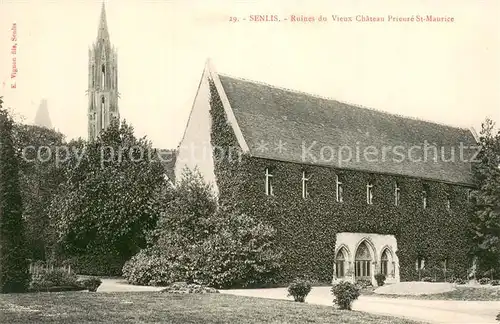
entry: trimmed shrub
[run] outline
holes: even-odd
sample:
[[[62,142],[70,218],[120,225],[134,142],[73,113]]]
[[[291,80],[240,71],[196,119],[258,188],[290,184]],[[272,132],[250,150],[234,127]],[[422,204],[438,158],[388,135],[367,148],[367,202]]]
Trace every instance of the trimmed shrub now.
[[[435,282],[435,279],[431,277],[424,277],[420,280],[423,282]]]
[[[385,274],[379,273],[378,272],[375,276],[375,280],[377,281],[377,285],[379,286],[383,286],[385,282],[386,278]]]
[[[78,284],[82,287],[86,289],[90,292],[96,292],[98,288],[102,283],[102,282],[99,278],[95,277],[90,277],[86,278],[83,278],[79,280],[78,279]]]
[[[491,281],[491,279],[489,278],[484,277],[480,279],[479,280],[479,284],[482,285],[486,285],[490,283]]]
[[[306,297],[310,292],[312,288],[312,287],[311,283],[307,280],[296,278],[288,287],[288,296],[293,296],[293,297],[296,302],[304,302]]]
[[[360,295],[360,288],[356,285],[352,283],[346,281],[342,281],[332,286],[331,291],[334,296],[334,303],[338,305],[340,309],[348,310],[352,310],[352,304]]]
[[[461,278],[456,278],[454,282],[455,284],[462,285],[466,284],[468,282],[465,279]]]
[[[500,284],[500,280],[496,279],[495,280],[491,280],[490,284],[493,286],[499,286]]]

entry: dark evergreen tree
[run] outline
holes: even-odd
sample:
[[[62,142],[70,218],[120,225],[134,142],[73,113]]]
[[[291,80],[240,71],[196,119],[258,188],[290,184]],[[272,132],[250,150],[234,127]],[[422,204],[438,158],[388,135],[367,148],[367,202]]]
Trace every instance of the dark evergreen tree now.
[[[19,181],[19,163],[13,141],[13,121],[6,109],[2,108],[3,101],[0,96],[0,293],[22,292],[26,291],[29,283],[28,262],[26,245],[22,215],[22,202]]]
[[[13,129],[14,144],[20,157],[19,168],[20,186],[23,204],[23,218],[25,222],[25,230],[30,260],[49,260],[49,252],[54,235],[50,232],[51,228],[47,211],[51,201],[57,191],[59,185],[65,181],[65,173],[64,156],[55,157],[66,154],[65,149],[64,135],[52,129],[31,125],[16,123]]]
[[[79,153],[66,162],[66,182],[61,185],[48,210],[50,222],[54,227],[57,241],[57,253],[61,261],[68,261],[73,264],[80,273],[96,275],[120,275],[123,263],[145,246],[147,234],[155,228],[157,219],[164,209],[168,201],[170,186],[165,175],[164,167],[158,159],[157,153],[147,139],[135,137],[132,127],[124,122],[120,125],[114,122],[96,141],[86,142],[77,141],[72,143],[72,151]]]
[[[474,171],[478,188],[474,196],[476,204],[474,213],[471,220],[473,240],[474,240],[473,255],[477,257],[478,265],[478,276],[496,276],[500,275],[500,132],[494,132],[494,122],[488,118],[483,124],[480,136],[481,151],[478,157],[479,162],[474,165]]]

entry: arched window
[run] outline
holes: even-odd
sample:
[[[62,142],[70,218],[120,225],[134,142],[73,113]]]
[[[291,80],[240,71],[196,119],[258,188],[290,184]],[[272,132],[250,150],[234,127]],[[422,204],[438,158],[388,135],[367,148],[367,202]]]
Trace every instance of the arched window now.
[[[389,274],[389,258],[388,251],[389,250],[385,249],[381,257],[381,265],[380,272],[385,275],[386,275],[386,278]]]
[[[370,278],[371,274],[371,266],[372,258],[367,245],[365,241],[358,246],[355,258],[355,275],[357,279],[366,279]]]
[[[345,249],[346,248],[341,248],[338,252],[336,256],[336,276],[337,278],[341,278],[345,277],[346,271],[346,265],[347,253]]]

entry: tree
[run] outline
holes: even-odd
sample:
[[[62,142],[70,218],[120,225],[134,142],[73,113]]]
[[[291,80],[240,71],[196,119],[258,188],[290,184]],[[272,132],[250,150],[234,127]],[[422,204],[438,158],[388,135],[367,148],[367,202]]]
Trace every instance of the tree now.
[[[51,228],[47,212],[52,199],[57,192],[59,185],[65,181],[65,172],[64,167],[56,157],[58,150],[63,150],[66,145],[63,134],[44,127],[15,123],[13,131],[14,141],[16,150],[20,157],[19,163],[20,175],[20,185],[23,204],[23,218],[25,222],[26,237],[31,259],[36,260],[44,260],[48,257],[49,250],[52,243],[53,233],[49,232]]]
[[[123,274],[131,284],[163,285],[178,281],[201,283],[217,288],[248,287],[272,282],[279,268],[280,254],[276,250],[274,244],[274,229],[259,221],[232,208],[218,205],[210,185],[205,184],[199,172],[186,169],[176,187],[174,196],[158,223],[149,247],[136,255],[124,266]]]
[[[134,135],[132,127],[123,122],[121,126],[114,122],[98,140],[86,143],[74,142],[75,146],[80,152],[67,161],[67,181],[61,187],[59,193],[51,203],[49,214],[57,234],[58,252],[62,257],[73,258],[82,273],[98,275],[119,275],[124,262],[146,245],[146,236],[154,227],[168,200],[169,187],[163,166],[156,158],[156,153],[152,148],[151,143],[144,138],[138,140]]]
[[[16,153],[13,141],[13,121],[7,111],[2,108],[3,101],[0,96],[0,292],[5,293],[26,291],[29,281],[27,253],[25,242],[24,227],[22,217],[22,201],[19,182],[19,162]]]
[[[500,132],[495,133],[494,128],[495,124],[492,120],[487,119],[482,125],[480,136],[481,151],[478,157],[479,163],[476,163],[473,168],[477,184],[478,189],[475,195],[476,204],[474,213],[471,219],[471,225],[474,244],[472,252],[478,261],[478,270],[484,274],[485,271],[500,273],[500,163]]]

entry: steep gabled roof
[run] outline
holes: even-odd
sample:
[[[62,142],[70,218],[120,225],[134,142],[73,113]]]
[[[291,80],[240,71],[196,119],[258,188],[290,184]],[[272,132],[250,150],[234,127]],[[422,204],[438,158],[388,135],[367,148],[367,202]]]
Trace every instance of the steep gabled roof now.
[[[477,144],[474,136],[470,130],[401,116],[344,103],[334,100],[251,81],[218,74],[211,70],[211,75],[217,79],[219,96],[228,98],[224,108],[234,116],[231,126],[244,137],[238,141],[248,146],[248,151],[252,156],[289,162],[321,165],[379,173],[386,173],[468,185],[473,185],[471,165],[468,161],[477,148],[466,149]],[[279,146],[280,140],[282,144],[280,151]],[[364,151],[369,153],[365,158]],[[432,146],[436,146],[437,153]]]

